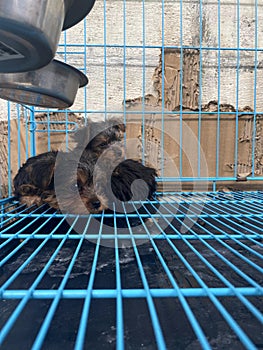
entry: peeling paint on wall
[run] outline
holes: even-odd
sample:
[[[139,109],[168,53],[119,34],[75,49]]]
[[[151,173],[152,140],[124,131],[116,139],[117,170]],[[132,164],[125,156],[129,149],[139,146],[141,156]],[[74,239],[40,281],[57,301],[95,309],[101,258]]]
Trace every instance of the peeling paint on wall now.
[[[196,137],[200,142],[200,146],[204,152],[207,163],[209,177],[235,177],[237,181],[245,180],[250,175],[261,176],[263,172],[262,151],[263,146],[262,115],[254,115],[252,107],[246,106],[237,110],[233,105],[225,103],[220,105],[214,100],[202,105],[198,109],[198,65],[199,53],[193,50],[183,53],[183,72],[190,66],[195,66],[195,73],[185,74],[184,87],[182,96],[183,106],[180,106],[180,88],[178,91],[178,80],[180,76],[180,57],[181,53],[177,50],[167,50],[160,57],[160,62],[153,75],[157,97],[148,94],[143,101],[142,97],[137,98],[126,101],[127,112],[126,117],[128,122],[136,120],[139,125],[142,118],[141,110],[146,107],[146,111],[155,110],[155,114],[144,114],[144,139],[140,126],[134,134],[134,125],[128,132],[128,137],[138,137],[142,147],[137,147],[137,158],[144,158],[147,163],[154,165],[162,176],[178,176],[180,170],[173,171],[166,165],[163,170],[166,159],[160,160],[159,156],[162,152],[160,139],[163,138],[165,151],[172,159],[178,169],[180,162],[180,152],[179,145],[171,139],[166,141],[166,136],[161,136],[160,130],[163,124],[166,130],[174,130],[174,136],[180,129],[180,121],[179,114],[182,109],[182,123],[191,129]],[[192,148],[193,157],[190,163],[185,158],[182,162],[181,176],[186,177],[192,177],[194,169],[196,174],[198,165],[195,161],[198,157],[198,145]],[[163,103],[167,110],[178,111],[178,114],[161,116],[162,104],[162,94],[164,98]],[[154,159],[150,159],[148,155],[157,153],[159,155]],[[165,70],[164,79],[160,80],[163,66]],[[150,145],[156,145],[158,151],[149,149]],[[143,144],[147,151],[142,155]],[[220,120],[218,123],[218,113],[220,113]],[[138,115],[134,115],[134,111],[138,111]],[[182,142],[181,147],[187,147]],[[164,89],[161,88],[164,81]],[[192,73],[194,69],[189,69]],[[161,62],[164,57],[164,63]],[[130,110],[133,114],[129,114]]]
[[[153,86],[157,94],[158,103],[164,99],[165,103],[164,107],[171,111],[180,104],[188,108],[194,108],[198,107],[199,99],[199,78],[200,70],[199,66],[200,60],[200,55],[198,50],[194,50],[186,49],[182,51],[178,49],[164,49],[164,66],[162,63],[162,52],[160,55],[158,67],[155,69],[153,77]],[[180,88],[182,80],[182,91]],[[164,87],[162,90],[162,85],[164,82]],[[162,94],[164,94],[164,98],[162,98]],[[163,70],[163,65],[164,67],[164,73]],[[183,57],[181,58],[181,53]]]

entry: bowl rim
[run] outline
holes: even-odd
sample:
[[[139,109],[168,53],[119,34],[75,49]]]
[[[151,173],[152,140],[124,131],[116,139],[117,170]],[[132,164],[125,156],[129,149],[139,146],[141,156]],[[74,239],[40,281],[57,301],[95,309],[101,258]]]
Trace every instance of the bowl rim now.
[[[51,69],[51,72],[55,75],[54,68],[58,66],[62,67],[62,75],[64,72],[64,70],[68,71],[69,76],[73,74],[78,77],[78,86],[76,86],[76,93],[79,88],[84,86],[88,84],[88,77],[78,69],[70,65],[65,63],[58,60],[52,60],[48,65],[44,67],[37,70],[33,71],[18,73],[0,73],[0,88],[3,92],[8,90],[13,91],[17,90],[31,93],[36,94],[49,96],[54,99],[66,102],[66,104],[63,108],[68,108],[74,103],[74,99],[71,100],[70,96],[64,93],[60,94],[56,91],[52,91],[48,88],[43,85],[39,85],[33,84],[31,86],[27,86],[25,83],[30,82],[30,76],[26,77],[26,75],[31,73],[38,74],[40,78],[47,73],[47,70]],[[14,102],[27,105],[43,107],[48,108],[61,108],[63,107],[53,106],[46,104],[38,104],[36,103],[32,104],[27,101],[26,102],[19,98],[10,98],[10,94],[8,97],[4,97],[4,92],[2,95],[0,92],[0,98]],[[16,76],[21,81],[14,82],[10,81],[7,77],[12,77]],[[1,81],[1,76],[5,76],[7,78]],[[56,76],[53,77],[55,81]],[[53,68],[49,66],[53,66]]]
[[[83,87],[88,84],[89,80],[87,76],[81,71],[75,67],[68,64],[64,62],[60,61],[56,59],[53,59],[48,65],[40,69],[43,69],[48,68],[49,65],[59,65],[63,66],[68,70],[69,70],[73,71],[78,74],[80,78],[80,82],[79,87]],[[37,71],[38,70],[34,71],[37,72]]]
[[[45,66],[41,68],[35,70],[23,72],[19,72],[9,73],[1,72],[0,75],[0,87],[4,86],[7,81],[5,80],[1,81],[1,77],[6,77],[8,81],[8,77],[12,77],[16,76],[22,78],[22,77],[32,73],[35,74],[40,74],[38,75],[44,74],[49,70],[51,66],[61,66],[69,72],[73,72],[79,76],[79,87],[83,87],[88,84],[89,80],[87,76],[81,71],[75,67],[64,62],[60,61],[56,59],[53,59],[52,61]]]
[[[75,25],[86,17],[93,7],[94,6],[95,0],[73,0],[72,4],[68,10],[65,16],[62,31],[63,31],[70,28]]]

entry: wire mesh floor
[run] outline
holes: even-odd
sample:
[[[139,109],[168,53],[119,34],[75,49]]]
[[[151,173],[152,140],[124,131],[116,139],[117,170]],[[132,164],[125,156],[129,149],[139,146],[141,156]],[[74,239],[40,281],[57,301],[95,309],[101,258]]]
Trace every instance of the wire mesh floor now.
[[[46,207],[26,209],[9,199],[1,201],[0,270],[0,286],[1,303],[0,324],[1,328],[0,339],[3,349],[56,349],[62,347],[66,349],[211,349],[263,349],[263,317],[262,313],[263,277],[262,259],[263,245],[263,192],[212,192],[208,193],[166,193],[149,203],[141,203],[143,211],[135,206],[132,213],[119,214],[115,213],[83,217],[59,214]]]

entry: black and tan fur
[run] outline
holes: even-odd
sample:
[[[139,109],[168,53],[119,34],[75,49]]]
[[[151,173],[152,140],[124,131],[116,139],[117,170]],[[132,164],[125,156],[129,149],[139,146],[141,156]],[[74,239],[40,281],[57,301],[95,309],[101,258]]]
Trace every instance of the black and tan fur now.
[[[128,202],[133,196],[132,185],[135,180],[144,180],[137,183],[137,197],[144,193],[151,200],[156,190],[155,169],[145,166],[138,161],[130,159],[125,160],[123,147],[121,142],[125,128],[123,124],[107,124],[95,123],[89,128],[80,129],[75,135],[76,147],[72,152],[64,152],[50,151],[28,159],[26,163],[20,168],[14,179],[14,195],[20,202],[29,206],[47,204],[51,207],[64,212],[76,214],[99,213],[109,208],[114,201]]]

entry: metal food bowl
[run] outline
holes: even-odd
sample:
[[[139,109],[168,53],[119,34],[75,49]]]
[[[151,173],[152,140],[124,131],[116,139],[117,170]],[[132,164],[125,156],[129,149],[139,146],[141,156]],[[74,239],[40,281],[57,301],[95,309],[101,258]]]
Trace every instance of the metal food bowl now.
[[[85,17],[92,8],[95,0],[0,0],[0,72],[6,73],[23,72],[38,69],[48,64],[54,58],[57,48],[62,29],[66,29],[72,26]]]
[[[79,22],[88,15],[88,14],[92,9],[95,2],[95,0],[73,0],[71,5],[68,10],[66,15],[65,18],[63,26],[63,30],[67,29],[73,26]]]
[[[63,109],[69,107],[73,104],[79,87],[87,86],[88,78],[82,72],[71,66],[56,60],[54,60],[46,66],[38,70],[21,73],[0,73],[0,98],[23,104],[42,107]]]

